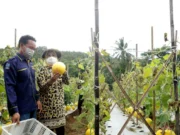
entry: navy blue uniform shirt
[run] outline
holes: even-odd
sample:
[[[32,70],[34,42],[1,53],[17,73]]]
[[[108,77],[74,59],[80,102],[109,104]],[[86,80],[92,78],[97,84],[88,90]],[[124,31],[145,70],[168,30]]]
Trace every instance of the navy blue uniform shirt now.
[[[33,66],[31,61],[30,60],[26,60],[24,56],[18,53],[17,55],[7,61],[4,65],[4,77],[6,92],[7,95],[8,109],[11,116],[15,113],[25,114],[35,110],[37,109],[37,105],[36,103],[39,98],[38,92],[36,88],[35,77],[35,71],[32,66]]]

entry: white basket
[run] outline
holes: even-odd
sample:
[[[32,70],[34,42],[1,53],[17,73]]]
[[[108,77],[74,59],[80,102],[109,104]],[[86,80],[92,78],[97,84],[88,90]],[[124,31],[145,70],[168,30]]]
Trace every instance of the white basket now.
[[[18,125],[14,123],[9,125],[3,126],[2,127],[2,135],[57,135],[38,121],[36,119],[32,118],[33,119],[23,120],[25,121],[20,121],[20,124]]]

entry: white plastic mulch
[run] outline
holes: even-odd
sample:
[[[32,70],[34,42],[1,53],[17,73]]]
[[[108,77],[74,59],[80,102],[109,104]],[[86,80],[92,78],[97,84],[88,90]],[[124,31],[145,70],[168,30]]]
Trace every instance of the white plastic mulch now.
[[[106,135],[117,135],[119,132],[121,128],[124,124],[128,117],[128,116],[123,114],[123,113],[116,104],[112,112],[111,113],[111,117],[110,121],[106,122],[106,127],[107,131]],[[144,123],[139,122],[138,121],[139,125],[135,124],[131,124],[133,123],[132,119],[127,125],[122,134],[123,135],[151,135],[150,131],[149,130]],[[136,119],[133,118],[134,122],[136,122]],[[137,128],[138,126],[143,127],[141,128]]]

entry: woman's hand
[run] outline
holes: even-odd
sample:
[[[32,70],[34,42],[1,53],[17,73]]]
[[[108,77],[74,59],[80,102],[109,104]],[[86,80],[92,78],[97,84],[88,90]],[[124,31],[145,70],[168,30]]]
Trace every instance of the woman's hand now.
[[[60,74],[56,73],[58,74],[54,74],[50,80],[50,82],[51,84],[55,82],[60,76]]]
[[[60,76],[60,74],[54,74],[51,78],[51,79],[47,81],[47,82],[43,87],[42,85],[41,90],[48,92],[46,91],[48,90],[51,85],[52,87],[52,85]]]

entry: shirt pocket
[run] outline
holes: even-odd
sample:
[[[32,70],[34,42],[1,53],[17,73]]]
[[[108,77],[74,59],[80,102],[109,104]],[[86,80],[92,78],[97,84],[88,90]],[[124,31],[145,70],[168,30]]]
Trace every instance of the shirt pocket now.
[[[28,68],[20,68],[22,69],[18,69],[17,74],[18,72],[18,80],[23,81],[27,81],[28,75]]]

